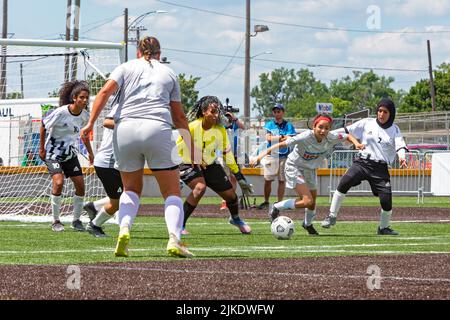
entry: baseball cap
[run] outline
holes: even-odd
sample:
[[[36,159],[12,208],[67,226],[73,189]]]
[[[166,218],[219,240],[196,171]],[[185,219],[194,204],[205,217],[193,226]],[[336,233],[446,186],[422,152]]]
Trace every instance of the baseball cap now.
[[[283,105],[284,104],[278,103],[272,108],[272,112],[274,109],[279,109],[284,111],[285,109]]]

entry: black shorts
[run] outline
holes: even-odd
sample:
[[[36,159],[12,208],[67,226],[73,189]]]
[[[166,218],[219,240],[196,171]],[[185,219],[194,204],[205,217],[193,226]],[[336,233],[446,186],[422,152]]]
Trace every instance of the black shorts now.
[[[82,176],[83,175],[81,166],[79,162],[77,157],[76,156],[66,161],[62,162],[55,160],[45,159],[45,163],[51,176],[64,173],[65,177],[67,178],[71,177]]]
[[[345,175],[351,178],[351,186],[356,186],[360,184],[363,180],[367,180],[371,187],[372,193],[376,196],[383,193],[392,193],[390,178],[388,167],[386,163],[378,163],[370,160],[366,160],[357,158],[354,161],[352,165]]]
[[[230,182],[228,177],[220,164],[213,163],[204,169],[197,166],[193,168],[188,164],[182,164],[180,167],[180,177],[183,182],[187,185],[196,178],[200,177],[204,177],[207,186],[217,193],[232,189],[232,186]]]
[[[121,178],[119,171],[113,168],[105,168],[94,166],[96,173],[102,184],[107,194],[110,199],[119,199],[123,191],[123,186]]]

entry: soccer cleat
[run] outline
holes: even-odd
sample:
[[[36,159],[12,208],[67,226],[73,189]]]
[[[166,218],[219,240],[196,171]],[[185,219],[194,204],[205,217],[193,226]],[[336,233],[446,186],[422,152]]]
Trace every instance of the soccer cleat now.
[[[264,201],[264,202],[260,204],[257,208],[257,209],[262,210],[267,209],[269,206],[269,202]]]
[[[104,232],[102,228],[95,225],[91,222],[89,222],[87,226],[86,230],[95,237],[101,238],[102,237],[107,237],[107,236]]]
[[[128,245],[130,240],[130,236],[129,231],[126,231],[125,233],[119,234],[116,247],[115,252],[114,251],[116,257],[128,257],[129,253],[128,249]]]
[[[269,218],[269,221],[272,222],[280,215],[280,210],[275,207],[273,203],[272,205],[270,205],[268,214]]]
[[[72,228],[76,231],[82,232],[86,231],[86,230],[81,221],[78,219],[79,220],[74,220],[72,223]]]
[[[336,224],[336,217],[328,216],[322,221],[321,226],[324,228],[329,228],[334,225]]]
[[[319,235],[319,233],[317,232],[312,224],[308,226],[307,227],[304,221],[301,226],[307,231],[309,235]]]
[[[220,211],[228,210],[228,208],[225,200],[223,200],[221,204]]]
[[[189,235],[190,234],[189,231],[184,228],[181,230],[181,235]]]
[[[185,245],[181,243],[179,239],[173,234],[171,233],[169,237],[169,240],[167,246],[167,250],[168,254],[175,257],[186,258],[190,258],[194,256],[186,247]]]
[[[60,232],[64,231],[64,225],[59,221],[61,220],[57,220],[53,222],[51,226],[52,230],[56,232]]]
[[[250,226],[241,219],[239,217],[235,219],[231,217],[229,219],[229,223],[235,226],[239,229],[242,234],[249,234],[251,233],[251,229]]]
[[[380,229],[382,228],[378,227],[377,232],[378,235],[399,235],[399,233],[395,231],[388,226],[388,227]]]
[[[90,221],[94,220],[98,212],[95,207],[93,202],[87,202],[83,207],[83,208],[88,214],[88,218],[89,216]]]

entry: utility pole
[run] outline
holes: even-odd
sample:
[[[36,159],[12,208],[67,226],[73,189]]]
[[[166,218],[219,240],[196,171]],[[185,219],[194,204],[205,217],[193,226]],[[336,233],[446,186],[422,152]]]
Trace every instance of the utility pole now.
[[[244,82],[244,122],[246,127],[250,129],[250,16],[251,18],[250,11],[250,0],[246,0],[246,21],[245,44],[245,59]],[[244,154],[249,155],[250,151],[250,140],[247,135],[245,138],[245,143]]]
[[[245,60],[244,83],[244,116],[245,120],[249,125],[250,117],[250,0],[246,0],[246,22],[245,45]]]
[[[125,62],[129,61],[128,60],[128,8],[125,8],[124,13],[124,35],[125,53]]]
[[[130,41],[132,41],[136,43],[136,47],[137,46],[139,45],[140,37],[140,32],[143,31],[147,31],[148,29],[143,26],[133,26],[128,30],[135,32],[136,32],[136,38],[131,38]]]
[[[21,97],[19,98],[24,99],[24,90],[23,73],[23,65],[24,64],[20,63],[20,71],[21,87]]]
[[[6,83],[7,85],[6,76],[6,69],[7,63],[6,65],[7,60],[6,56],[7,52],[7,46],[2,46],[1,49],[1,54],[4,55],[1,59],[0,67],[1,71],[0,76],[0,99],[6,99]],[[8,36],[7,28],[8,24],[8,2],[7,0],[3,0],[3,13],[2,34],[2,38],[6,39]]]
[[[66,24],[66,28],[65,39],[66,41],[70,41],[71,27],[72,22],[71,24],[72,1],[68,0],[67,3]],[[65,83],[69,81],[70,71],[70,58],[67,54],[65,57],[64,79]]]
[[[79,39],[79,32],[80,12],[80,0],[75,0],[74,15],[74,22],[73,37],[73,41],[78,41]],[[77,77],[78,58],[77,55],[73,55],[75,56],[72,56],[72,71],[71,80],[74,81]]]
[[[427,40],[427,44],[428,58],[429,66],[430,86],[430,91],[432,103],[432,111],[435,112],[436,110],[436,96],[434,83],[433,72],[431,55],[430,40]]]

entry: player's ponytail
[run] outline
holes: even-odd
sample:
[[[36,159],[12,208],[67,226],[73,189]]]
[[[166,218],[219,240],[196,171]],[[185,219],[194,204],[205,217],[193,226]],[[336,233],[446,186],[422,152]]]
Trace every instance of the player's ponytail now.
[[[156,58],[161,51],[159,42],[155,37],[151,37],[147,36],[148,37],[145,37],[139,41],[138,49],[142,54],[149,63],[152,58]]]

